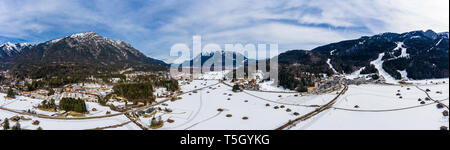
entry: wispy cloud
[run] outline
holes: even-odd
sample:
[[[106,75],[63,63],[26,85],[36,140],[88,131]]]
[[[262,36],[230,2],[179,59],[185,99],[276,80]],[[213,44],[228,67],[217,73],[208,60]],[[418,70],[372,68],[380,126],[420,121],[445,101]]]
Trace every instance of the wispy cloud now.
[[[296,49],[309,49],[324,44],[357,37],[384,32],[404,32],[414,30],[432,29],[439,32],[449,30],[449,0],[432,0],[428,1],[418,0],[378,0],[374,1],[360,0],[343,1],[339,0],[316,0],[312,1],[302,0],[229,0],[225,1],[205,0],[195,0],[185,1],[167,0],[163,1],[157,0],[94,0],[90,1],[84,0],[1,0],[0,5],[0,40],[24,41],[33,42],[43,41],[78,32],[93,31],[114,39],[120,39],[130,43],[148,55],[163,59],[170,60],[168,51],[173,44],[181,42],[189,44],[193,35],[202,35],[205,43],[214,42],[219,44],[232,43],[278,43],[281,50]]]

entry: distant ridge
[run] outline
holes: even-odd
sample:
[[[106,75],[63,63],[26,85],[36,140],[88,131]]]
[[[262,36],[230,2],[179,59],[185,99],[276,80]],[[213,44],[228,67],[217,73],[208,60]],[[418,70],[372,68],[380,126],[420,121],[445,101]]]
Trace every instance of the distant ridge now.
[[[8,69],[14,74],[18,76],[37,78],[75,74],[93,74],[114,73],[122,70],[129,69],[145,71],[167,71],[168,65],[161,61],[146,56],[134,48],[129,44],[119,40],[112,40],[101,36],[94,32],[85,32],[59,38],[27,47],[27,50],[20,50],[18,53],[4,59],[0,60],[1,69],[5,70]]]
[[[329,44],[315,48],[311,50],[293,50],[283,53],[278,56],[279,63],[283,66],[287,67],[294,68],[300,72],[323,73],[330,75],[335,74],[334,69],[337,73],[346,74],[352,74],[359,70],[364,74],[378,73],[381,69],[397,80],[404,78],[419,80],[420,79],[449,78],[449,32],[437,33],[431,30],[426,31],[413,31],[399,34],[395,33],[384,33],[371,36],[364,36],[358,39],[343,41]],[[376,68],[370,63],[377,59],[382,53],[381,68]]]
[[[196,57],[191,60],[183,62],[183,67],[191,67],[195,64],[201,64],[202,66],[206,65],[210,65],[212,64],[222,66],[218,68],[221,68],[228,69],[232,68],[237,65],[237,67],[239,67],[245,65],[249,63],[255,62],[255,60],[251,59],[250,59],[239,53],[230,51],[215,51],[213,52],[204,52],[196,56]],[[239,58],[243,58],[242,62],[236,63],[236,58]],[[211,64],[204,64],[207,62],[211,62]],[[230,62],[226,65],[225,62]],[[195,66],[193,67],[197,67],[199,66]]]
[[[22,52],[23,51],[28,49],[32,47],[33,46],[27,43],[20,43],[14,44],[10,42],[6,42],[8,43],[0,44],[0,60],[14,56]]]

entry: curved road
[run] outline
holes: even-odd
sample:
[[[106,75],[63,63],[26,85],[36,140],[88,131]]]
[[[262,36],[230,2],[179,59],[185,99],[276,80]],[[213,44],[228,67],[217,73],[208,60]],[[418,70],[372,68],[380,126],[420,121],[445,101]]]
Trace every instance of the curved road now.
[[[335,104],[335,103],[341,95],[346,94],[344,93],[348,90],[348,86],[345,86],[343,90],[332,100],[328,103],[307,114],[287,123],[278,128],[274,129],[277,130],[282,130],[294,124],[295,122],[302,121],[306,120],[324,111],[330,108],[332,108],[332,105]]]
[[[427,96],[429,98],[436,103],[438,103],[442,105],[448,109],[450,108],[446,105],[437,100],[435,100],[432,98],[431,97],[427,91],[422,89],[423,88],[418,87],[420,86],[415,85],[416,88],[424,92]]]
[[[273,103],[289,106],[293,106],[310,107],[314,107],[316,106],[308,105],[295,104],[289,103],[285,103],[277,101],[267,99],[250,93],[245,90],[242,91],[246,94],[262,100]],[[254,92],[258,92],[275,93],[280,93],[278,92],[261,91],[256,91]],[[221,83],[227,86],[232,87],[232,86],[224,82]],[[252,91],[254,90],[250,90],[248,91]]]

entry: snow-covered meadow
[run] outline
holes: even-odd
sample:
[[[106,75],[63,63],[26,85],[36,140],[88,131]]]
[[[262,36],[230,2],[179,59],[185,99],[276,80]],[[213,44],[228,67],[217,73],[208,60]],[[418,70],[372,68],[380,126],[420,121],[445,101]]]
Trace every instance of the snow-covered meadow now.
[[[129,121],[129,119],[123,115],[122,115],[112,117],[95,119],[79,120],[66,120],[50,119],[46,119],[29,116],[23,116],[32,120],[20,120],[19,122],[22,128],[28,130],[35,130],[39,127],[45,130],[81,130],[92,129],[111,126],[121,124]],[[6,118],[10,118],[14,116],[22,116],[24,115],[19,115],[8,111],[0,110],[0,117],[2,121]],[[128,123],[121,127],[122,129],[127,130],[141,130],[138,126],[132,123]],[[40,121],[39,125],[35,125],[31,124],[36,120]],[[16,125],[14,121],[10,121],[10,126]]]
[[[5,118],[10,118],[15,116],[24,117],[32,120],[25,120],[21,119],[19,122],[22,128],[28,130],[34,130],[40,127],[46,130],[79,130],[92,129],[104,127],[111,126],[124,123],[130,120],[123,115],[121,115],[112,117],[95,119],[79,120],[70,120],[52,119],[48,119],[40,118],[32,116],[19,114],[0,109],[0,119],[2,123]],[[17,96],[16,99],[5,99],[6,94],[0,93],[0,107],[19,112],[24,112],[28,110],[28,109],[42,115],[52,116],[56,112],[43,111],[34,107],[40,105],[43,100],[29,98],[27,97]],[[90,117],[101,116],[105,115],[108,110],[111,114],[120,113],[110,110],[109,107],[102,106],[97,103],[91,102],[86,102],[87,108],[89,110],[89,114],[86,114],[85,117]],[[132,123],[129,123],[121,127],[121,128],[129,130],[139,130],[140,128],[136,125]],[[39,121],[39,125],[32,125],[33,121],[37,121],[35,120]],[[10,126],[15,125],[16,122],[10,121]],[[93,107],[97,109],[96,111],[92,111]],[[56,100],[56,104],[60,103]]]
[[[157,106],[163,109],[168,108],[172,110],[171,114],[163,111],[158,112],[155,116],[161,116],[163,121],[170,119],[175,121],[172,123],[165,122],[163,127],[159,130],[273,130],[289,121],[314,110],[316,107],[306,107],[302,105],[320,105],[331,100],[337,95],[333,93],[317,96],[302,96],[291,93],[275,93],[251,91],[240,92],[236,93],[231,91],[231,88],[223,84],[217,84],[210,88],[206,88],[195,93],[189,93],[182,95],[182,99],[174,102],[168,102],[163,105]],[[211,81],[195,80],[188,86],[181,86],[184,91],[193,90],[189,88],[193,85],[205,85],[206,82],[215,84],[218,81]],[[150,125],[151,118],[140,117],[141,124]],[[226,116],[231,114],[231,118]],[[298,116],[293,114],[297,112]],[[275,109],[276,105],[279,109]],[[247,117],[246,121],[243,117]],[[224,111],[217,111],[221,109]],[[268,104],[271,106],[266,106]]]
[[[426,101],[427,94],[413,85],[409,86],[391,85],[359,85],[361,86],[352,85],[346,93],[340,97],[332,109],[327,110],[303,122],[298,123],[292,130],[439,130],[442,125],[448,127],[449,123],[449,118],[444,116],[442,112],[449,109],[444,107],[438,110],[437,104],[432,101]],[[449,102],[449,85],[447,80],[447,84],[429,85],[419,85],[418,87],[422,89],[430,89],[429,96],[435,100],[439,100],[443,103],[448,106]],[[442,90],[442,94],[435,93]],[[423,105],[419,99],[425,102]],[[400,92],[400,96],[396,95]]]
[[[157,111],[156,116],[160,116],[165,124],[157,130],[273,130],[294,119],[313,111],[318,107],[327,103],[337,96],[337,91],[319,95],[302,95],[295,93],[283,93],[254,91],[232,92],[230,87],[215,80],[195,80],[187,84],[181,85],[181,90],[187,93],[179,96],[183,98],[176,101],[170,101],[157,105],[163,111]],[[449,106],[449,79],[438,79],[440,80],[414,81],[412,85],[388,85],[378,84],[350,85],[348,91],[339,97],[331,109],[326,110],[302,122],[298,122],[289,129],[294,130],[415,130],[423,129],[428,130],[438,130],[442,126],[449,126],[448,117],[444,117],[442,113],[446,108],[438,109],[433,100],[426,100],[427,95],[424,90],[429,89],[428,95],[434,100],[438,100]],[[115,126],[104,130],[140,130],[140,127],[133,123],[124,115],[102,118],[79,120],[46,119],[18,114],[4,110],[0,110],[0,119],[23,116],[32,120],[20,120],[21,128],[34,130],[41,126],[44,130],[79,130],[101,128]],[[38,110],[33,108],[41,103],[41,100],[18,96],[16,99],[4,99],[5,94],[0,94],[0,107],[18,111],[35,110],[38,114],[51,115],[55,113]],[[87,117],[104,115],[106,111],[110,111],[108,107],[101,106],[96,103],[86,102],[90,112]],[[145,118],[141,116],[138,122],[147,127],[151,124],[151,117]],[[31,125],[34,120],[39,120],[40,125]],[[164,112],[165,108],[169,108],[172,112]],[[175,121],[171,123],[167,122],[168,118]],[[98,110],[93,113],[92,108],[96,108]],[[112,114],[119,113],[112,110]],[[193,91],[202,88],[202,90]]]
[[[36,107],[41,104],[43,100],[30,98],[28,97],[21,96],[17,96],[16,99],[7,99],[5,98],[6,94],[2,93],[0,93],[0,107],[22,112],[30,110],[35,112],[39,114],[50,116],[55,114],[57,112],[54,112],[44,111],[37,108]],[[86,116],[84,117],[104,116],[108,110],[111,114],[120,113],[115,111],[110,110],[110,108],[106,106],[102,106],[99,104],[95,102],[84,102],[86,103],[87,111],[88,109],[89,113],[84,115]],[[59,100],[54,102],[58,105],[59,104]],[[96,111],[92,111],[95,107]]]

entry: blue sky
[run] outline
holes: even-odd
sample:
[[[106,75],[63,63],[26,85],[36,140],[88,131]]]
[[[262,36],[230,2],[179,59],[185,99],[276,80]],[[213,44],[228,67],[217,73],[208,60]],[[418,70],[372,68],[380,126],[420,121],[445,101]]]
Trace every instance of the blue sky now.
[[[146,55],[170,62],[173,58],[169,57],[169,51],[172,45],[179,43],[191,44],[193,35],[201,35],[204,43],[216,43],[220,44],[237,43],[262,43],[266,44],[273,43],[279,44],[280,51],[292,49],[309,49],[328,43],[386,32],[408,32],[406,31],[432,29],[438,32],[449,31],[449,0],[443,0],[345,0],[313,0],[212,0],[0,0],[0,44],[7,41],[16,42],[27,42],[32,43],[41,42],[76,33],[91,31],[96,32],[103,36],[118,40],[122,40],[131,44]]]

